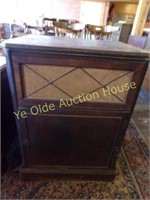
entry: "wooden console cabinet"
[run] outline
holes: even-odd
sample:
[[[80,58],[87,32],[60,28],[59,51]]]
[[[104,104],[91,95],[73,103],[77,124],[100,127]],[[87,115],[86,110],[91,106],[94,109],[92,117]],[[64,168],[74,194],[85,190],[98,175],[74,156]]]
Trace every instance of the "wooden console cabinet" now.
[[[119,42],[95,41],[89,40],[60,38],[45,36],[38,36],[29,35],[10,40],[6,43],[5,52],[7,59],[7,69],[14,107],[14,114],[16,118],[23,158],[23,167],[20,172],[26,177],[30,175],[39,175],[86,177],[92,177],[112,179],[115,177],[115,165],[120,148],[143,80],[148,65],[149,59],[148,54],[141,50]]]

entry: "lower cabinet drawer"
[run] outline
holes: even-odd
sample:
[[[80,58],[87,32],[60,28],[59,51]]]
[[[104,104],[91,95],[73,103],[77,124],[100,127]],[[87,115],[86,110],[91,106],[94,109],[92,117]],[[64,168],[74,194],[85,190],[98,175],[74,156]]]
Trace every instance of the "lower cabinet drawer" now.
[[[120,116],[114,116],[116,117],[108,116],[58,116],[40,115],[36,116],[28,115],[28,117],[24,120],[23,125],[24,132],[26,136],[25,138],[26,142],[24,142],[26,151],[28,148],[28,155],[26,156],[30,166],[82,166],[80,167],[92,166],[105,168],[109,167],[111,162],[115,160],[114,156],[117,154],[120,136],[122,139],[124,122],[125,122],[124,117]]]

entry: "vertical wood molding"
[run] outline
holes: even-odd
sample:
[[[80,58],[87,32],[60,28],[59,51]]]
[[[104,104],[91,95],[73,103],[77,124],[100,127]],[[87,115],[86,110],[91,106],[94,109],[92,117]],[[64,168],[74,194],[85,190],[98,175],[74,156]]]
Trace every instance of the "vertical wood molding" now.
[[[131,35],[142,35],[143,30],[146,20],[150,6],[150,0],[139,0],[139,2],[136,13],[134,22],[132,30]]]
[[[127,3],[136,3],[134,4],[138,3],[139,0],[104,0],[107,2],[117,2],[122,3],[120,2]]]
[[[109,13],[110,2],[106,2],[108,1],[104,2],[104,11],[102,24],[103,26],[107,25],[108,11]]]
[[[105,1],[100,2],[102,3],[102,8],[100,14],[100,24],[98,24],[102,26],[105,25],[105,17],[107,20],[106,6],[106,5]]]

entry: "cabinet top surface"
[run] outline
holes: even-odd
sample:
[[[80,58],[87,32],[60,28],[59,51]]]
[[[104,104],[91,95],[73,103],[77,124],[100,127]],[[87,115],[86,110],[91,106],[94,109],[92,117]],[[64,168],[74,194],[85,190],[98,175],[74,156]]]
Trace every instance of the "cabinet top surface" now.
[[[127,44],[121,42],[115,41],[109,41],[91,40],[83,39],[67,38],[50,36],[36,35],[27,35],[20,37],[16,38],[7,40],[5,46],[7,48],[13,48],[23,50],[49,51],[65,52],[80,53],[88,53],[109,54],[118,54],[128,56],[128,55],[139,56],[149,56],[150,53],[147,51],[142,50],[144,49],[137,48]]]

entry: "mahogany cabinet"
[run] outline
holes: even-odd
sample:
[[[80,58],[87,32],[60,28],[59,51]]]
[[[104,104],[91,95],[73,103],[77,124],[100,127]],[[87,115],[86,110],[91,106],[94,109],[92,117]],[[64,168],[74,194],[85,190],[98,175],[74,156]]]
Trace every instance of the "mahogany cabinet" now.
[[[16,120],[22,153],[23,162],[23,166],[20,171],[25,177],[34,176],[63,176],[89,178],[105,178],[109,180],[113,179],[116,173],[115,168],[116,160],[136,102],[138,95],[149,61],[149,56],[146,52],[132,46],[118,42],[113,42],[62,38],[34,35],[28,35],[10,40],[6,43],[5,50],[5,54],[7,58],[7,70],[13,101],[14,113]]]

